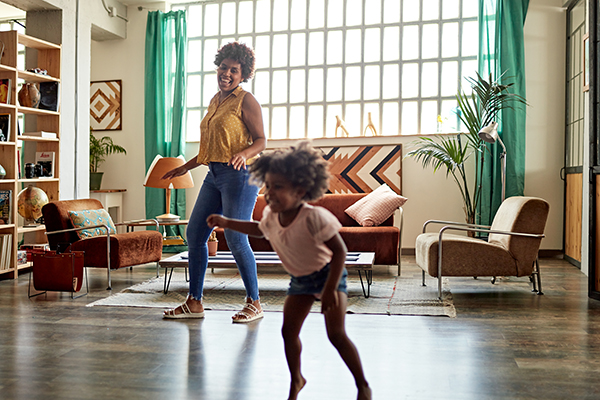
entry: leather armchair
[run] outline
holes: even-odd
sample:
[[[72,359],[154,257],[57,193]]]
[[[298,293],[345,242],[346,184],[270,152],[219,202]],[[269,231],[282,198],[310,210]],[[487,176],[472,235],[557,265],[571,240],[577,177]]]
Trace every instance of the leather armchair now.
[[[422,270],[422,284],[425,285],[425,273],[438,278],[438,298],[442,297],[442,276],[470,276],[474,277],[485,276],[530,276],[534,291],[541,295],[541,279],[537,258],[549,210],[549,204],[543,199],[532,197],[517,197],[507,198],[499,208],[491,226],[486,226],[445,221],[428,221],[424,224],[423,231],[416,239],[416,262]],[[480,232],[489,234],[487,241],[463,235],[448,233],[452,231],[465,232]],[[427,226],[441,223],[441,229],[435,233],[426,233]]]
[[[63,250],[84,251],[84,267],[107,268],[108,282],[108,289],[111,289],[111,269],[117,269],[154,262],[158,263],[161,258],[163,240],[162,235],[158,230],[158,222],[154,220],[157,231],[136,231],[124,233],[110,234],[106,225],[101,225],[109,234],[84,239],[80,239],[76,232],[83,228],[74,228],[69,216],[68,212],[103,208],[101,202],[95,199],[76,199],[50,202],[42,208],[50,250],[57,250],[59,244],[68,246]],[[128,225],[128,222],[121,222],[116,226]]]

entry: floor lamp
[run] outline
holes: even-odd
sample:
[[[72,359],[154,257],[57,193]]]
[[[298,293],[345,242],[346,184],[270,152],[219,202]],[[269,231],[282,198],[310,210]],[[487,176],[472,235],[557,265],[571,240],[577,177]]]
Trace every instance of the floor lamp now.
[[[171,189],[180,189],[193,187],[193,181],[189,171],[183,175],[169,179],[162,179],[165,173],[175,168],[185,164],[185,159],[182,157],[164,157],[157,155],[154,160],[149,169],[144,182],[144,187],[163,188],[166,190],[166,213],[155,218],[160,222],[174,222],[179,221],[180,217],[178,215],[170,213],[171,193]]]
[[[499,136],[497,128],[498,124],[493,121],[479,131],[479,137],[484,141],[488,143],[494,143],[497,141],[502,145],[503,151],[500,156],[502,163],[502,203],[505,199],[506,179],[506,148],[503,142]]]

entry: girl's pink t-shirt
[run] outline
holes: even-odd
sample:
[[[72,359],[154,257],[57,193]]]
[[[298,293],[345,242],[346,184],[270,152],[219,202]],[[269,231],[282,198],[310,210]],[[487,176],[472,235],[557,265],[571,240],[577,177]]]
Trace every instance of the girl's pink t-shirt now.
[[[332,259],[332,251],[323,243],[334,237],[341,227],[341,223],[331,212],[322,207],[309,205],[305,203],[292,223],[285,227],[281,226],[277,213],[273,213],[268,205],[264,208],[263,215],[258,227],[280,258],[286,271],[296,277],[308,275],[322,269]]]

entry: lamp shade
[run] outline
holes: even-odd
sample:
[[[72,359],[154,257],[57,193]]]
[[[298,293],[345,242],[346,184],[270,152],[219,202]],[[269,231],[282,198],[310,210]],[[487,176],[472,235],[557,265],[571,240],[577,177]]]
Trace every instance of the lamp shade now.
[[[498,124],[496,122],[492,121],[492,122],[483,128],[479,131],[479,137],[484,141],[490,143],[495,143],[498,138],[498,133],[497,128]]]
[[[185,164],[183,157],[163,157],[158,154],[155,158],[148,171],[144,182],[144,186],[153,188],[176,189],[190,188],[194,186],[192,177],[189,171],[184,175],[169,179],[162,179],[163,176],[169,171]]]

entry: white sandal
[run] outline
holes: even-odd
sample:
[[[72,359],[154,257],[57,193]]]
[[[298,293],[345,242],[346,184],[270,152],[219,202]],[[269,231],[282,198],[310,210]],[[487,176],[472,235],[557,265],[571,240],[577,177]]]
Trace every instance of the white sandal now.
[[[232,318],[233,323],[248,323],[254,321],[258,319],[263,318],[264,315],[262,309],[260,310],[251,303],[246,303],[242,311],[237,312]]]
[[[204,318],[205,314],[204,311],[198,313],[196,312],[191,312],[189,306],[185,302],[180,305],[182,312],[178,314],[174,313],[176,308],[172,309],[165,310],[163,314],[163,319],[199,319]]]

